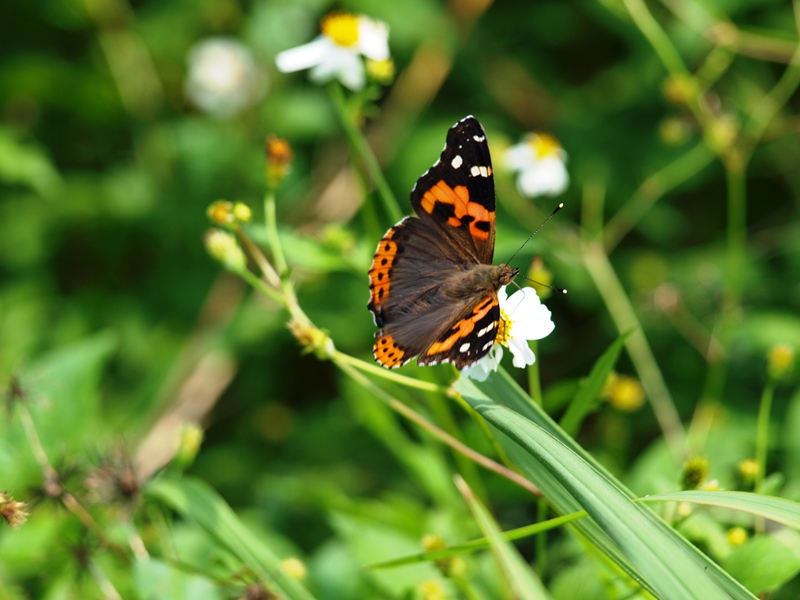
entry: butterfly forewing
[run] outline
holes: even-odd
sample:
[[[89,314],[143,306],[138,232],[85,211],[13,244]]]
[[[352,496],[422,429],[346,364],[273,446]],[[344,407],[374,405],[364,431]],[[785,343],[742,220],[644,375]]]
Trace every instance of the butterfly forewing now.
[[[449,130],[445,146],[439,159],[418,181],[411,193],[411,204],[417,215],[430,226],[444,235],[460,250],[462,259],[491,265],[493,257],[495,233],[495,195],[491,157],[483,128],[475,117],[466,117]]]

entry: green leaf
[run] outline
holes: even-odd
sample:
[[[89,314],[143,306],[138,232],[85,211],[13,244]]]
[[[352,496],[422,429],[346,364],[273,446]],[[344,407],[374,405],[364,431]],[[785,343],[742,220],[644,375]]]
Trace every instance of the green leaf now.
[[[0,181],[25,185],[36,191],[43,196],[51,196],[62,182],[61,176],[46,153],[35,146],[23,144],[17,139],[17,135],[10,129],[3,127],[0,131]]]
[[[733,551],[723,563],[724,568],[755,594],[761,594],[777,588],[791,579],[800,571],[800,537],[796,532],[789,530],[782,530],[773,535],[761,535],[753,538]]]
[[[206,483],[198,479],[183,477],[179,479],[166,477],[154,481],[145,488],[145,496],[163,502],[187,519],[194,522],[202,528],[250,569],[275,591],[283,594],[290,600],[313,600],[313,596],[296,580],[290,577],[281,569],[280,560],[260,539],[253,535],[225,501]]]
[[[578,520],[574,526],[601,549],[611,560],[654,595],[670,598],[752,598],[750,594],[715,563],[696,549],[651,511],[634,502],[632,494],[601,467],[597,465],[522,392],[505,373],[493,375],[480,385],[462,377],[454,386],[482,416],[512,442],[508,447],[511,458],[540,489],[559,514],[585,509],[591,518]],[[514,411],[519,406],[526,416]],[[490,395],[504,404],[497,404]]]
[[[484,535],[488,539],[497,559],[508,578],[516,597],[525,600],[534,600],[550,597],[541,582],[514,546],[503,538],[500,528],[485,508],[468,487],[462,478],[458,478],[457,484]]]
[[[673,501],[682,502],[687,502],[720,507],[751,513],[783,524],[796,529],[800,529],[800,503],[781,498],[746,492],[730,491],[703,491],[691,490],[647,496],[640,500],[647,502]]]
[[[139,597],[147,599],[153,598],[169,598],[173,600],[222,600],[221,591],[217,583],[210,579],[197,574],[187,574],[167,563],[155,558],[150,558],[145,560],[139,560],[134,563],[134,578]]]
[[[440,550],[418,553],[378,563],[369,564],[364,568],[375,569],[392,568],[427,561],[434,561],[464,554],[489,547],[491,543],[487,538],[483,537],[460,544],[452,545]],[[511,530],[502,532],[501,535],[504,540],[511,541],[533,536],[559,527],[577,519],[583,518],[587,514],[582,511]]]
[[[608,377],[617,361],[627,339],[634,330],[630,329],[618,337],[616,341],[602,354],[593,367],[588,378],[580,388],[560,422],[560,426],[567,434],[574,435],[585,417],[591,412],[597,400]]]

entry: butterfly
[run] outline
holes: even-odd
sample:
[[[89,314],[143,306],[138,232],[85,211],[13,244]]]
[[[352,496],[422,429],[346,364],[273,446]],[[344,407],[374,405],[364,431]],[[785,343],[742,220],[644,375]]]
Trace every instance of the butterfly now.
[[[449,131],[440,159],[420,177],[411,192],[411,205],[417,217],[406,217],[388,230],[379,243],[370,270],[370,300],[368,306],[380,330],[375,333],[374,358],[386,368],[399,367],[417,356],[420,366],[448,362],[462,369],[475,363],[490,351],[501,327],[501,314],[497,291],[512,281],[520,270],[506,265],[492,265],[495,240],[495,191],[490,153],[484,130],[476,118],[469,116],[456,123]]]

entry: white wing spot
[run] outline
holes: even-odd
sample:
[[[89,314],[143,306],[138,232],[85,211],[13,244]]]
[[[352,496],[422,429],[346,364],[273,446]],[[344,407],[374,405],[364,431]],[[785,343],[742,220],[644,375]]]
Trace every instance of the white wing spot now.
[[[462,344],[459,348],[459,352],[464,353],[468,351],[470,347],[470,343],[467,342],[467,343]]]
[[[461,156],[462,155],[457,155],[452,159],[451,164],[452,168],[457,169],[463,164],[463,160]]]
[[[471,167],[470,173],[474,178],[479,176],[485,178],[490,176],[492,172],[490,167],[484,166],[478,166],[476,165]]]
[[[473,140],[480,143],[481,142],[485,141],[485,136],[474,135],[473,138]]]
[[[494,323],[491,323],[484,328],[478,331],[477,336],[480,337],[484,336],[485,334],[489,332],[493,329],[495,325]]]
[[[489,342],[482,347],[482,351],[484,351],[490,348],[494,343],[494,341],[490,341],[492,342]]]

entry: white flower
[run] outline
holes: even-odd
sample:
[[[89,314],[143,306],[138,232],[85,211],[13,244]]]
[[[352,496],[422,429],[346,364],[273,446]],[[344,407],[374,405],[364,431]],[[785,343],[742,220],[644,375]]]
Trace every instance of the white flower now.
[[[365,70],[362,56],[374,61],[385,61],[389,59],[388,28],[385,23],[371,19],[363,15],[336,12],[328,15],[321,22],[322,34],[310,43],[279,53],[276,59],[278,69],[283,72],[293,72],[311,68],[310,78],[317,83],[323,83],[336,78],[350,90],[361,90],[365,83]]]
[[[190,51],[188,59],[189,67],[186,85],[187,94],[194,104],[202,110],[217,117],[226,118],[231,117],[256,101],[263,95],[265,84],[262,73],[260,73],[250,52],[236,40],[224,38],[212,38],[196,44]]]
[[[510,297],[507,296],[506,285],[497,290],[501,313],[501,321],[495,344],[487,355],[471,366],[462,369],[462,374],[479,381],[485,381],[489,373],[498,369],[503,353],[503,345],[507,346],[512,354],[514,367],[522,368],[535,362],[535,356],[527,341],[542,339],[551,333],[554,328],[549,309],[542,304],[535,290],[530,287],[521,288]]]
[[[569,179],[565,164],[567,157],[565,152],[555,138],[547,134],[540,134],[532,133],[525,136],[522,142],[507,149],[503,157],[505,165],[511,170],[518,171],[517,186],[521,195],[528,197],[535,197],[541,195],[556,195],[561,193],[568,187]]]

